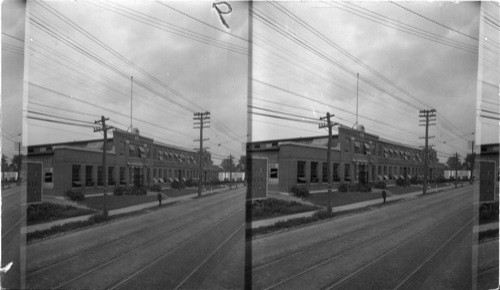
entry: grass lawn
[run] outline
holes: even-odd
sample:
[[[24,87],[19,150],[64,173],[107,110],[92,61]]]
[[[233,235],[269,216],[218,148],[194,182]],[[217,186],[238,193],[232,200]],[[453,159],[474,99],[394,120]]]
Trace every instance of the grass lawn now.
[[[422,191],[422,186],[411,186],[407,187],[397,186],[393,186],[395,187],[390,187],[386,190],[396,195],[408,193],[418,191]]]
[[[185,188],[180,190],[174,189],[171,188],[162,190],[162,193],[169,197],[177,197],[195,193],[197,193],[198,190],[197,187],[195,188]]]
[[[112,210],[122,208],[139,204],[146,203],[158,200],[156,196],[138,195],[125,195],[121,196],[109,195],[107,197],[107,209]],[[93,197],[87,197],[84,201],[80,202],[90,208],[101,210],[102,208],[104,197],[102,196],[97,196]]]
[[[86,209],[78,208],[73,206],[67,205],[62,205],[45,202],[44,203],[36,204],[29,205],[27,209],[27,225],[31,225],[48,222],[56,220],[74,217],[79,216],[86,215],[94,213],[94,211]]]
[[[263,200],[257,201],[253,201],[251,205],[252,216],[252,220],[259,220],[271,218],[279,216],[287,215],[310,211],[317,210],[318,208],[314,206],[306,205],[298,202],[292,201],[287,201],[276,199],[270,198]]]
[[[360,202],[368,200],[379,199],[382,201],[382,196],[380,192],[375,192],[332,192],[332,206],[340,206],[353,203]],[[311,202],[318,205],[324,206],[328,206],[328,193],[327,192],[321,193],[312,194],[308,197],[306,199]]]

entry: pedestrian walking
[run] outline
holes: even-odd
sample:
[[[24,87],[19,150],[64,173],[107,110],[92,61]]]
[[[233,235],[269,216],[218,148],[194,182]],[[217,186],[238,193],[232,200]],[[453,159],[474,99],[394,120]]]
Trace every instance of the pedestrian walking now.
[[[158,193],[157,196],[159,204],[159,206],[161,206],[162,200],[162,194],[160,193]]]
[[[383,202],[385,205],[386,201],[387,194],[385,190],[383,190],[382,193]]]

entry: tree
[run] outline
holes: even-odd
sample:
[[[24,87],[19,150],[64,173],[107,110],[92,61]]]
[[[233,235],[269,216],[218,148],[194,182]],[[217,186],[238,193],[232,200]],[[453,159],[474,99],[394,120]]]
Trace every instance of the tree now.
[[[244,155],[242,155],[238,161],[238,164],[236,169],[241,172],[245,172],[246,170],[246,156]]]
[[[428,149],[429,162],[433,165],[435,165],[439,163],[439,158],[437,156],[437,151],[435,149],[431,148]]]
[[[12,159],[10,166],[10,170],[17,172],[20,171],[19,165],[20,167],[22,160],[23,156],[22,154],[20,155],[14,155],[14,157]]]
[[[9,171],[10,167],[8,163],[7,158],[5,154],[2,154],[2,156],[1,163],[2,161],[1,168],[2,172],[6,172]]]
[[[463,163],[462,166],[465,170],[472,170],[474,166],[475,159],[473,154],[469,153],[468,153],[465,158]]]
[[[449,157],[446,163],[447,168],[453,170],[457,169],[461,169],[461,166],[462,164],[460,160],[461,155],[455,156],[457,155],[452,155],[454,156]]]
[[[202,157],[203,161],[203,165],[206,166],[213,165],[213,162],[211,157],[211,153],[205,149],[203,151]],[[196,160],[198,163],[198,160],[199,148],[196,152]]]
[[[236,171],[236,165],[234,163],[233,159],[230,160],[228,157],[227,159],[223,159],[221,163],[221,167],[222,167],[224,171]]]

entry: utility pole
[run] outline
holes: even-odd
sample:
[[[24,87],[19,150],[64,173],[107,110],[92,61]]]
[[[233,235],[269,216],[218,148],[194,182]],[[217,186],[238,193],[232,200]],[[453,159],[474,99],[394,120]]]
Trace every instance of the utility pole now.
[[[230,189],[232,189],[232,156],[230,153],[229,160],[229,165],[230,177],[229,175],[230,179],[229,177],[230,185]]]
[[[473,176],[475,164],[475,158],[474,147],[475,141],[473,140],[468,142],[471,149],[472,158],[471,165],[471,174],[469,180],[473,180],[474,174]]]
[[[331,214],[332,212],[332,202],[331,198],[332,184],[331,160],[332,132],[332,127],[336,125],[338,125],[338,123],[333,123],[332,125],[331,118],[334,115],[330,115],[328,111],[325,117],[320,117],[321,122],[322,121],[326,119],[326,123],[321,124],[320,123],[319,128],[328,128],[328,132],[327,159],[327,164],[328,186],[328,213]]]
[[[458,159],[459,161],[458,157],[458,153],[456,151],[456,154],[455,159],[456,157],[455,164],[455,188],[457,188],[457,184],[458,174],[457,175],[458,167],[458,161],[459,163]]]
[[[203,145],[203,141],[209,140],[208,138],[204,139],[203,136],[203,128],[207,128],[211,127],[204,124],[209,124],[210,114],[211,113],[207,111],[205,112],[198,112],[194,113],[194,115],[193,120],[198,121],[198,122],[193,123],[198,126],[193,127],[196,129],[200,128],[200,138],[193,141],[199,141],[199,171],[198,178],[199,176],[198,189],[198,197],[201,197],[202,188],[203,168],[203,152],[204,148]]]
[[[435,113],[436,111],[435,109],[432,109],[428,110],[420,110],[420,114],[419,117],[421,118],[425,118],[420,120],[420,125],[418,126],[424,126],[426,127],[425,132],[425,137],[424,158],[424,171],[423,192],[424,196],[426,193],[428,178],[428,161],[429,155],[428,157],[429,152],[428,147],[428,140],[429,138],[433,138],[433,136],[429,137],[428,134],[428,129],[429,125],[435,125],[435,123],[428,123],[431,121],[436,121],[435,117],[436,117]]]
[[[20,176],[21,170],[22,161],[21,158],[22,160],[21,153],[21,141],[19,141],[18,144],[18,174],[17,179],[18,183],[20,180],[21,174]]]
[[[104,135],[103,149],[102,162],[102,177],[104,185],[104,191],[103,212],[104,216],[106,217],[108,216],[107,203],[107,188],[108,184],[107,175],[106,161],[107,141],[107,131],[113,128],[112,126],[107,126],[105,122],[110,119],[103,116],[101,116],[101,119],[95,121],[95,124],[101,124],[101,127],[96,127],[94,128],[94,132],[96,132],[103,131]]]

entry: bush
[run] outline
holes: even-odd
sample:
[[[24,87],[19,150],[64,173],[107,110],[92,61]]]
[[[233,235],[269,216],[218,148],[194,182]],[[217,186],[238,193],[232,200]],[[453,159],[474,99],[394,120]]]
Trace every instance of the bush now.
[[[72,201],[82,201],[86,198],[80,190],[68,190],[66,194]]]
[[[420,182],[417,176],[412,176],[410,179],[410,184],[415,184],[413,185],[418,184],[420,183]]]
[[[129,195],[146,195],[147,193],[147,192],[146,188],[142,187],[138,187],[134,186],[135,187],[131,187],[126,190],[126,194]]]
[[[446,183],[446,181],[445,177],[441,175],[441,177],[440,175],[437,179],[437,183],[441,184]]]
[[[181,181],[174,180],[171,184],[171,187],[174,189],[183,189],[185,186],[183,182]]]
[[[113,194],[117,196],[121,196],[125,194],[126,192],[124,191],[126,191],[124,187],[119,186],[115,188]]]
[[[339,192],[347,192],[349,188],[347,184],[343,183],[341,184],[340,185],[338,189]]]
[[[399,186],[405,186],[405,180],[403,178],[399,177],[396,181],[396,185]]]
[[[194,187],[198,185],[198,181],[197,183],[194,179],[188,179],[185,184],[185,186],[190,187]]]
[[[150,191],[159,192],[161,192],[161,188],[162,189],[160,185],[159,184],[155,184],[151,186],[150,187]]]
[[[293,186],[291,190],[294,196],[299,197],[308,197],[309,195],[309,191],[305,188],[301,187]]]
[[[380,182],[375,183],[373,187],[379,189],[387,189],[387,186],[385,182],[382,181],[378,181]]]

